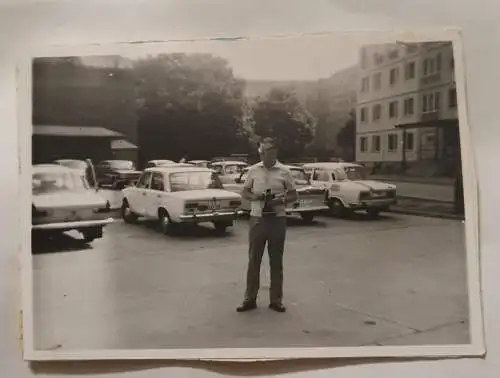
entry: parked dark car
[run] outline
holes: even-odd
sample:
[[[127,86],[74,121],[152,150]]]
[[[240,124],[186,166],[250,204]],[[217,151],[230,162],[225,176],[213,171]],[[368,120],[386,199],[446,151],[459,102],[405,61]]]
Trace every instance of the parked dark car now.
[[[57,159],[52,163],[59,165],[69,168],[78,170],[82,172],[85,176],[87,180],[91,187],[96,187],[95,177],[94,175],[93,168],[91,164],[90,160],[66,159]]]
[[[114,189],[122,189],[128,185],[135,183],[140,176],[142,172],[137,170],[134,163],[128,160],[106,160],[99,163],[95,167],[97,181],[99,186],[108,186]]]

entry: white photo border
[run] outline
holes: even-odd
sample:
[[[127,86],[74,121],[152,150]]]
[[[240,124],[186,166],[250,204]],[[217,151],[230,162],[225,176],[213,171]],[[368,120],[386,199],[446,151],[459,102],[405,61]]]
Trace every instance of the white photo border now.
[[[21,319],[23,359],[28,361],[135,359],[140,360],[198,360],[221,361],[252,361],[314,358],[380,358],[389,357],[410,358],[483,357],[486,352],[482,314],[481,283],[479,243],[479,219],[478,186],[467,107],[468,107],[465,76],[465,60],[460,31],[455,28],[428,28],[417,30],[413,28],[406,30],[341,30],[322,33],[252,37],[208,38],[182,41],[146,42],[141,43],[130,41],[105,44],[86,44],[74,46],[45,46],[20,56],[17,67],[18,124],[19,192],[19,228],[22,300]],[[450,345],[387,346],[280,348],[244,348],[121,350],[34,350],[33,300],[33,261],[31,249],[31,236],[30,189],[32,141],[32,59],[41,57],[123,54],[125,50],[168,51],[171,46],[180,43],[202,43],[215,40],[219,43],[242,43],[246,40],[285,38],[334,38],[339,35],[347,35],[366,44],[394,42],[415,42],[452,41],[454,53],[459,125],[459,135],[461,150],[465,205],[465,235],[470,337],[470,344]]]

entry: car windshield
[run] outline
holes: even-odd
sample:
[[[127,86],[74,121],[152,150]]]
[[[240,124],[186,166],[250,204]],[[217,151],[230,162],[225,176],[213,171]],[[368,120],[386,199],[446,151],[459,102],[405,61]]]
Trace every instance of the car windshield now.
[[[34,173],[32,176],[32,190],[33,194],[43,194],[60,192],[65,191],[81,191],[89,189],[89,185],[83,176],[77,173],[69,172],[46,172],[42,173]]]
[[[76,169],[84,169],[87,167],[87,163],[84,161],[74,160],[72,161],[60,161],[59,164],[69,168]]]
[[[346,173],[345,174],[349,180],[366,180],[366,173],[362,167],[357,167],[353,166],[351,167],[346,167],[342,170]]]
[[[296,184],[308,184],[309,182],[307,174],[302,170],[300,169],[291,169],[291,174]]]
[[[226,165],[225,168],[225,173],[228,174],[238,174],[242,172],[245,167],[246,166],[240,165],[236,165],[236,164],[234,165]]]
[[[195,171],[193,172],[182,172],[174,173],[170,174],[170,184],[172,193],[173,192],[195,190],[200,190],[214,188],[221,188],[223,187],[217,174],[207,171]]]
[[[109,164],[111,168],[121,170],[132,170],[134,169],[134,165],[133,162],[129,161],[110,161]]]

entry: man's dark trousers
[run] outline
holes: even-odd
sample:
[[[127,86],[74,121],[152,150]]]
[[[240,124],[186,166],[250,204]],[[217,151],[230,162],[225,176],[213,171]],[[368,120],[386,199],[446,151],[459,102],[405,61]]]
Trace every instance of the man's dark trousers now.
[[[249,261],[248,265],[245,298],[245,303],[255,302],[257,297],[260,285],[260,267],[264,251],[267,243],[269,258],[271,275],[270,294],[270,303],[277,304],[282,304],[283,288],[283,256],[286,233],[286,217],[279,216],[269,217],[255,217],[251,216],[249,222]]]

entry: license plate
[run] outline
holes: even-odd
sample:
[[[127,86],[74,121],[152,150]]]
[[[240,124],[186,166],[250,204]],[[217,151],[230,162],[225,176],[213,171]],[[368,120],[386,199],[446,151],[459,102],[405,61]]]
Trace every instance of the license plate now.
[[[309,199],[300,199],[299,202],[299,207],[302,207],[311,206],[313,201]]]

